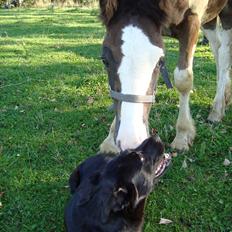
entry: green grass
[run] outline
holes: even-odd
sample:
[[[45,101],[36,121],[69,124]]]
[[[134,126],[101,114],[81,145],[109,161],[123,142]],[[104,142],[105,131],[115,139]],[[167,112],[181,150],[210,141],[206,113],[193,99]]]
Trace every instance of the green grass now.
[[[104,34],[104,29],[98,19],[96,10],[76,9],[58,9],[51,11],[44,9],[21,9],[19,10],[0,10],[0,203],[0,231],[63,231],[63,217],[64,207],[70,197],[67,182],[71,171],[83,160],[98,151],[98,147],[106,136],[113,118],[113,113],[106,110],[112,102],[108,95],[108,87],[106,74],[100,60],[101,44]],[[195,90],[192,95],[191,106],[192,113],[196,122],[197,134],[194,145],[189,152],[180,154],[173,161],[172,167],[150,196],[147,203],[144,230],[145,232],[168,231],[232,231],[232,169],[223,165],[224,158],[232,160],[232,109],[227,109],[227,114],[222,123],[213,126],[206,121],[215,92],[216,84],[214,60],[208,47],[204,46],[197,49],[195,61]],[[176,90],[167,90],[161,79],[157,96],[158,102],[153,106],[150,120],[151,126],[157,128],[164,142],[169,144],[175,136],[174,127],[178,112],[178,96]],[[166,39],[168,71],[172,74],[177,58],[178,44],[174,40]],[[174,222],[169,225],[158,225],[161,217],[170,219]],[[182,168],[182,164],[185,159],[187,163],[187,168]]]

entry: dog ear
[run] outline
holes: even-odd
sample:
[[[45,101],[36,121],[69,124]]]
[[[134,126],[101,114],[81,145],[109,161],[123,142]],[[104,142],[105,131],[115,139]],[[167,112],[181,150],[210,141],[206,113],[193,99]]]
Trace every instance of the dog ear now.
[[[138,197],[138,193],[136,188],[134,184],[130,183],[129,183],[125,186],[119,187],[117,190],[113,192],[113,198],[112,207],[112,211],[115,212],[121,211],[130,205],[133,206],[134,206],[136,201]]]
[[[136,203],[138,197],[138,193],[136,188],[134,184],[130,183],[129,183],[122,185],[111,191],[108,191],[107,196],[103,196],[102,200],[101,219],[103,223],[106,223],[108,219],[111,212],[117,213],[118,212],[122,211],[128,207],[130,206],[133,207]]]
[[[99,173],[96,173],[94,174],[85,180],[85,184],[80,186],[78,190],[77,195],[79,200],[77,204],[78,205],[80,206],[86,203],[91,199],[94,194],[98,189],[99,186],[98,186],[100,175]]]
[[[79,186],[80,182],[80,167],[78,166],[72,173],[70,176],[69,181],[70,190],[71,194],[73,194],[78,186]]]
[[[84,186],[87,186],[85,187],[81,187],[79,191],[81,196],[79,197],[82,199],[86,198],[84,196],[90,195],[90,194],[92,187],[93,186],[97,185],[98,182],[100,177],[100,173],[95,173],[89,177]],[[81,177],[81,169],[79,165],[73,172],[70,176],[69,181],[70,191],[72,195],[76,190],[78,187],[80,183]]]
[[[107,25],[113,16],[117,9],[118,5],[118,0],[100,0],[99,2],[101,11],[101,15],[100,16],[104,24]]]

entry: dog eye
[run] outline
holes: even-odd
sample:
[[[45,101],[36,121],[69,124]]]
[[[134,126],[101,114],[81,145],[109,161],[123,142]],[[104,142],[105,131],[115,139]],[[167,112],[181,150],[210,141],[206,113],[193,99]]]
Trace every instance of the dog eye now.
[[[142,163],[146,160],[145,159],[142,153],[141,154],[140,152],[136,154],[139,155],[140,159]]]

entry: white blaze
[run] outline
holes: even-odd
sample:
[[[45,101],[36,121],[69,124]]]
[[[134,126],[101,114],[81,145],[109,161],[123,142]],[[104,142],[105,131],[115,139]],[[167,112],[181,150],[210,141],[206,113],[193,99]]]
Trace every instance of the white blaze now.
[[[157,64],[160,58],[164,55],[163,50],[159,47],[155,46],[150,42],[148,37],[144,34],[142,30],[135,26],[130,25],[125,27],[122,31],[122,39],[123,43],[121,48],[123,55],[121,64],[118,70],[118,72],[121,84],[121,91],[123,94],[146,95],[151,81],[153,71]],[[144,111],[144,107],[142,103],[132,103],[122,102],[121,109],[121,120],[116,141],[117,145],[120,145],[123,150],[130,148],[134,148],[141,144],[148,136],[147,132],[146,127],[143,120]]]

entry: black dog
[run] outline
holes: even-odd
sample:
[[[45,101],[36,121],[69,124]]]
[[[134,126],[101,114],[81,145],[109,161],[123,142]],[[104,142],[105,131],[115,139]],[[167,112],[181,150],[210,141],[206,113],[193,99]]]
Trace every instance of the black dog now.
[[[111,155],[106,155],[100,154],[88,159],[79,166],[71,175],[69,180],[71,191],[73,195],[65,210],[65,224],[68,232],[138,232],[142,230],[144,209],[145,202],[148,195],[153,189],[154,184],[167,168],[171,160],[171,156],[164,153],[164,145],[157,139],[151,137],[146,140],[137,148],[133,150],[129,150],[122,152],[119,156]]]

